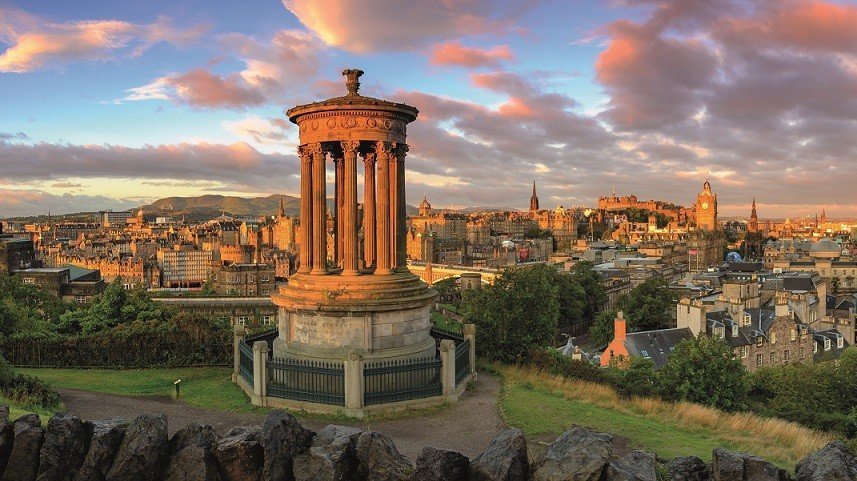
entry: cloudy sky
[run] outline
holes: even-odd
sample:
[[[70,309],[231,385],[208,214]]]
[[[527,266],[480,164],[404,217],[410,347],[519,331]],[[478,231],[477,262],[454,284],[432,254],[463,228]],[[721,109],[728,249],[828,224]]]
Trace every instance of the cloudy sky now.
[[[527,207],[532,179],[537,180],[542,206],[591,204],[611,190],[690,205],[706,177],[710,178],[724,215],[746,215],[754,195],[763,216],[806,216],[825,208],[829,216],[857,216],[857,2],[829,0],[557,0],[553,1],[483,0],[246,0],[239,2],[200,0],[100,1],[0,0],[0,216],[131,207],[163,196],[221,194],[250,196],[298,192],[295,128],[284,119],[285,108],[343,93],[342,68],[364,69],[362,92],[414,105],[420,110],[420,119],[409,127],[408,201],[415,204],[426,193],[436,207],[490,206]]]

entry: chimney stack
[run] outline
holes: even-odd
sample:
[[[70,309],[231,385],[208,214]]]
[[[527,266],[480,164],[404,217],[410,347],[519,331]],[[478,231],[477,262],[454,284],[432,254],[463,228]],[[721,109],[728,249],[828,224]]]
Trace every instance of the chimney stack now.
[[[614,339],[617,340],[624,341],[626,337],[626,321],[624,318],[623,312],[619,311],[614,321]]]

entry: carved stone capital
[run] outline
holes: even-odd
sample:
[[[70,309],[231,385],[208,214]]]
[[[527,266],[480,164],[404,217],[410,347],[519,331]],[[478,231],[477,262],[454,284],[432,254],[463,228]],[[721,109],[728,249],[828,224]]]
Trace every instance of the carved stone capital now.
[[[379,156],[383,156],[388,157],[394,153],[393,148],[393,142],[381,141],[376,142],[376,152]]]
[[[308,155],[314,156],[319,155],[324,155],[325,151],[321,143],[315,142],[317,143],[310,143],[302,145],[301,148],[303,148]]]
[[[360,146],[360,140],[347,140],[340,142],[342,150],[346,155],[351,153],[356,155]]]
[[[373,165],[376,161],[376,153],[374,152],[368,152],[363,155],[363,159],[364,163],[371,165]]]

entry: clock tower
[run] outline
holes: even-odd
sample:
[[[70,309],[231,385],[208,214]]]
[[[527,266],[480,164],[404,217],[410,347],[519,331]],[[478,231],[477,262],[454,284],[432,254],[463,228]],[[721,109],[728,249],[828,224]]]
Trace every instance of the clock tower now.
[[[710,231],[716,230],[717,226],[717,195],[712,193],[710,184],[707,179],[703,186],[702,192],[698,195],[695,207],[696,221],[697,228]]]

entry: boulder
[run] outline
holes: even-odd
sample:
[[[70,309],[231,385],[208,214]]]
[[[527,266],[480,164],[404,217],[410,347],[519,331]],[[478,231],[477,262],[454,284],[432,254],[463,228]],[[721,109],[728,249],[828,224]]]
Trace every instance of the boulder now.
[[[14,422],[13,429],[13,446],[2,479],[4,481],[34,481],[38,471],[39,455],[44,433],[39,415],[33,414],[26,414]]]
[[[284,411],[280,410],[271,412],[265,417],[262,427],[261,440],[264,452],[263,479],[267,481],[293,481],[294,477],[292,464],[294,456],[306,452],[309,448],[315,433],[303,427],[294,416]]]
[[[63,413],[56,413],[49,420],[40,454],[39,467],[37,481],[71,481],[83,462],[88,449],[91,435],[92,425],[74,416]]]
[[[833,441],[818,451],[809,455],[796,465],[796,481],[847,481],[857,480],[857,457],[842,441]]]
[[[164,481],[221,481],[214,453],[218,438],[217,434],[211,426],[192,423],[176,433],[169,442],[169,459],[163,477]]]
[[[106,481],[153,481],[161,479],[167,459],[168,439],[166,417],[162,414],[141,414],[128,427],[111,467],[106,476]]]
[[[312,440],[310,449],[294,457],[294,472],[296,481],[338,481],[355,479],[358,466],[356,454],[356,441],[361,432],[358,428],[334,425],[328,425],[316,434]]]
[[[484,452],[477,456],[470,464],[471,478],[476,481],[522,481],[527,479],[529,470],[526,441],[521,430],[517,429],[508,429],[498,434],[491,442]]]
[[[409,460],[400,454],[392,440],[388,437],[378,432],[362,432],[357,438],[355,446],[358,465],[358,475],[367,481],[397,481],[409,479],[414,469]]]
[[[0,476],[1,476],[6,467],[13,445],[14,425],[7,422],[1,425],[0,426]]]
[[[127,427],[127,422],[120,419],[91,421],[91,439],[82,464],[74,478],[74,481],[104,481],[124,437]]]
[[[9,418],[9,406],[4,404],[0,406],[0,426],[4,426],[8,424]]]
[[[709,468],[702,459],[694,456],[688,456],[684,457],[677,457],[664,464],[667,470],[671,481],[708,481],[712,479]]]
[[[224,481],[257,481],[261,479],[263,466],[264,452],[260,441],[261,429],[257,427],[238,427],[229,431],[218,441],[215,451],[215,455],[220,472]]]
[[[714,448],[711,469],[714,481],[786,481],[790,479],[789,475],[786,471],[759,457],[745,453],[728,451],[722,448]]]
[[[457,452],[443,450],[432,447],[425,447],[417,458],[415,469],[411,481],[466,481],[469,476],[469,466],[470,462],[467,456]]]
[[[654,455],[641,451],[635,451],[623,457],[612,461],[608,465],[607,470],[606,481],[657,481],[656,468],[656,460]]]
[[[604,473],[612,455],[612,437],[608,434],[592,432],[584,428],[576,427],[559,436],[548,449],[533,465],[533,481],[557,481],[569,479],[585,481],[599,481]]]

